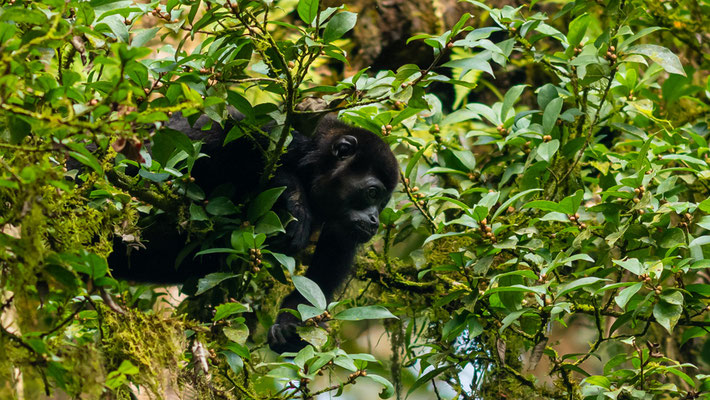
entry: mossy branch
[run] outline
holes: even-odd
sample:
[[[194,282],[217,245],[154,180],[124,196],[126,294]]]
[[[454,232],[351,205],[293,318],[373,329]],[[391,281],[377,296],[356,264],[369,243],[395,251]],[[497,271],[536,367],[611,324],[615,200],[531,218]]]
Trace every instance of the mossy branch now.
[[[434,293],[436,290],[436,281],[418,282],[405,279],[401,275],[382,272],[369,265],[358,264],[358,279],[377,282],[385,286],[415,293]]]
[[[179,199],[161,194],[149,188],[137,185],[133,179],[127,175],[114,169],[106,170],[106,175],[110,183],[118,188],[126,191],[130,194],[138,199],[161,209],[167,212],[176,213],[183,204]]]

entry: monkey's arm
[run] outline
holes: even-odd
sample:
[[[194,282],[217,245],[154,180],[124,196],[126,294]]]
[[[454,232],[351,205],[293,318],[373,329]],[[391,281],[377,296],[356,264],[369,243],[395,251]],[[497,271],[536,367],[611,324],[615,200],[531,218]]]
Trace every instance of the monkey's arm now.
[[[294,254],[305,248],[308,244],[314,220],[313,215],[308,205],[308,200],[305,188],[298,178],[295,174],[283,171],[279,171],[272,181],[274,187],[285,186],[286,188],[280,197],[277,204],[276,209],[286,210],[294,219],[285,226],[286,233],[275,240],[273,244],[274,248],[287,254]]]
[[[358,243],[347,237],[340,232],[336,232],[325,226],[321,232],[319,238],[311,263],[305,275],[308,278],[314,281],[320,287],[328,302],[332,300],[334,292],[345,280],[349,274]],[[296,290],[284,299],[282,307],[295,309],[297,305],[305,302],[305,300]]]
[[[349,274],[357,246],[356,242],[342,233],[325,225],[321,233],[310,265],[305,276],[314,281],[320,287],[328,303],[332,300],[335,290],[342,284]],[[289,313],[280,313],[277,318],[268,335],[269,344],[272,350],[280,353],[288,351],[295,352],[308,345],[298,335],[296,329],[302,323],[296,317]],[[298,304],[308,303],[298,291],[294,291],[283,300],[281,308],[297,309]]]

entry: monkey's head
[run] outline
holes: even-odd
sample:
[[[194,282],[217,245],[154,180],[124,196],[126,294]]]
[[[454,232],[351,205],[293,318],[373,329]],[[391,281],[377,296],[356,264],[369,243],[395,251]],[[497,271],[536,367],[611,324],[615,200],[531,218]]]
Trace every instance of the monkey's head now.
[[[398,180],[399,174],[399,166],[389,146],[377,135],[364,129],[349,126],[332,117],[326,117],[320,123],[313,138],[313,146],[303,160],[304,164],[308,164],[311,177],[311,185],[308,192],[317,217],[330,227],[329,231],[347,235],[361,243],[368,241],[379,229],[379,215],[389,200]]]

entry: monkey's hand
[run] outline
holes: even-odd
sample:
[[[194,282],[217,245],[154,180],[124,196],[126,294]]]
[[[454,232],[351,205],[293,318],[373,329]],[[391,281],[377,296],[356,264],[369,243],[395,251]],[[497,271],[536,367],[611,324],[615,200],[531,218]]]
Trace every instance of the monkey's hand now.
[[[276,247],[288,254],[294,254],[305,248],[308,244],[312,228],[313,220],[311,209],[309,207],[309,200],[305,189],[298,176],[289,171],[283,171],[279,171],[272,181],[273,186],[285,186],[286,188],[278,200],[277,208],[287,211],[293,218],[285,227],[286,232],[276,239]]]
[[[277,318],[276,322],[269,328],[268,339],[269,347],[275,352],[279,353],[290,352],[298,352],[309,344],[302,339],[296,329],[304,324],[290,313],[281,313]]]

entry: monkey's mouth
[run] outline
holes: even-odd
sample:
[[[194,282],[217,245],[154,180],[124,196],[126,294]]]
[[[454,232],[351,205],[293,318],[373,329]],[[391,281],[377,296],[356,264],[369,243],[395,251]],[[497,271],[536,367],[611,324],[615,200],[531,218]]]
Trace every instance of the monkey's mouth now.
[[[377,229],[372,227],[372,225],[361,223],[356,223],[352,231],[355,240],[360,243],[364,243],[370,240],[376,233]]]

